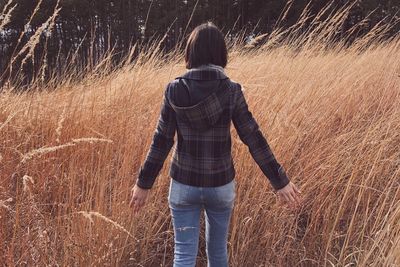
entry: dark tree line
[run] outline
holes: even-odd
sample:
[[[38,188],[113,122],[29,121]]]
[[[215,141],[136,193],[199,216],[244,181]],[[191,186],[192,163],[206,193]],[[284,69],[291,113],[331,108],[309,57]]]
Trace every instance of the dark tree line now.
[[[0,0],[0,10],[4,10],[0,22],[5,21],[7,12],[12,9],[10,21],[0,31],[0,85],[15,73],[19,73],[18,77],[24,77],[24,83],[29,82],[41,72],[48,77],[49,73],[58,74],[66,70],[69,61],[75,57],[75,68],[82,68],[95,65],[109,49],[114,48],[113,61],[117,63],[124,58],[132,45],[137,42],[144,44],[168,32],[161,46],[162,51],[170,51],[181,40],[185,38],[195,26],[208,20],[212,21],[225,32],[234,34],[243,29],[246,35],[270,32],[280,17],[288,1],[282,0],[200,0],[196,1],[182,0],[71,0],[13,0]],[[346,22],[346,27],[350,27],[374,10],[368,21],[368,27],[372,27],[384,17],[398,16],[400,0],[363,0],[352,8],[351,14]],[[295,23],[309,0],[299,0],[293,2],[288,14],[279,26],[287,27]],[[42,30],[34,49],[20,52],[25,45],[40,29]],[[325,0],[313,0],[311,6],[312,13],[315,14],[331,1]],[[345,0],[333,0],[332,9],[339,8],[349,2]],[[53,20],[48,20],[54,12],[59,12]],[[47,27],[43,27],[44,22],[48,23]],[[40,68],[45,63],[46,69]],[[398,27],[393,31],[399,31]]]

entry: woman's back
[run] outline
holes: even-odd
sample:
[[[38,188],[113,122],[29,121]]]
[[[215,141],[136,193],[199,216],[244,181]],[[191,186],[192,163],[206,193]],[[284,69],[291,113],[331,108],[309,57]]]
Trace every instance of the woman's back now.
[[[186,185],[209,187],[220,186],[228,183],[234,179],[235,171],[231,153],[231,145],[230,126],[232,121],[241,139],[249,148],[251,154],[263,172],[270,180],[275,189],[280,189],[290,182],[284,170],[276,160],[266,140],[262,134],[257,123],[249,110],[240,84],[233,81],[224,73],[223,69],[208,65],[200,68],[193,68],[175,79],[168,84],[164,93],[164,99],[160,117],[156,132],[153,139],[152,148],[147,156],[146,161],[139,173],[138,185],[144,188],[150,188],[159,172],[168,153],[174,142],[174,135],[176,130],[178,140],[174,152],[169,173],[172,178]],[[214,81],[214,87],[207,88],[207,92],[203,93],[202,98],[192,104],[192,92],[199,90],[204,81],[209,82]],[[177,105],[186,101],[189,105]]]
[[[169,174],[174,179],[182,183],[194,186],[199,186],[210,187],[223,185],[231,181],[234,177],[234,169],[231,154],[231,147],[230,124],[235,104],[235,94],[234,90],[239,90],[238,85],[232,82],[225,74],[223,70],[209,66],[190,70],[182,76],[178,77],[168,86],[166,94],[167,102],[173,110],[175,114],[177,133],[177,145],[173,155]],[[191,100],[191,105],[178,105],[178,101],[183,99],[181,92],[187,92],[187,98]],[[202,93],[197,93],[197,99],[194,99],[193,92],[198,92],[203,89]],[[204,83],[211,86],[205,89]]]

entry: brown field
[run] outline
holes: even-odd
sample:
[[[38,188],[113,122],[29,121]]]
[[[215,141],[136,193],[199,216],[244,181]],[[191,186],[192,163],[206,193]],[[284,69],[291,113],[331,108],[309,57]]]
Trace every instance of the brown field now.
[[[278,160],[286,169],[289,176],[301,189],[305,201],[301,209],[293,212],[278,202],[269,184],[232,127],[232,152],[236,167],[237,197],[231,222],[228,247],[231,266],[400,266],[400,37],[385,41],[378,38],[380,31],[376,29],[347,48],[331,45],[320,32],[310,33],[302,40],[287,39],[287,43],[276,48],[271,40],[264,49],[248,50],[235,43],[231,44],[227,75],[242,84],[250,107]],[[134,218],[128,205],[131,188],[149,147],[158,117],[163,91],[167,83],[185,71],[181,53],[173,53],[168,57],[161,57],[156,45],[140,53],[139,60],[107,74],[94,70],[81,82],[71,82],[67,74],[62,83],[44,86],[30,92],[19,93],[6,85],[0,95],[0,264],[7,266],[171,266],[173,255],[173,231],[167,200],[169,181],[168,171],[172,150],[151,192],[145,208]],[[197,266],[206,266],[203,217]]]

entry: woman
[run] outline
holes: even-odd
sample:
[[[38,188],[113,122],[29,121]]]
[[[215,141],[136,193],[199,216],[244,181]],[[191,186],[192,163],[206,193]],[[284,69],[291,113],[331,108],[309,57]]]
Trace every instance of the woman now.
[[[199,223],[201,212],[204,208],[206,223],[206,252],[209,266],[221,267],[228,266],[227,239],[229,224],[235,198],[235,171],[232,160],[231,149],[230,122],[232,121],[241,140],[247,145],[252,156],[277,192],[277,195],[293,206],[300,204],[299,191],[287,176],[282,166],[278,163],[252,114],[249,110],[240,84],[233,81],[225,74],[224,69],[227,63],[227,50],[223,34],[213,23],[207,22],[196,27],[190,35],[186,45],[185,58],[187,73],[176,78],[167,85],[164,94],[160,117],[147,158],[141,168],[133,192],[130,204],[135,214],[144,205],[150,188],[152,187],[174,142],[175,131],[177,135],[177,145],[174,150],[169,173],[171,177],[168,198],[169,207],[171,211],[174,231],[174,266],[195,266],[197,253],[200,227]]]

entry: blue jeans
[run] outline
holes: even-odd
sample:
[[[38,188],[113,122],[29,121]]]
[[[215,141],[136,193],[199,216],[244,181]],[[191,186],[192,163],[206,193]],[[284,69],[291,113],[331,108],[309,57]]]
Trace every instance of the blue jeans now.
[[[235,189],[235,178],[227,184],[216,187],[199,187],[183,184],[171,178],[168,199],[169,207],[171,211],[174,231],[174,256],[173,267],[184,267],[195,266],[198,249],[198,245],[200,225],[200,216],[203,207],[205,211],[205,233],[207,261],[207,267],[224,267],[228,266],[227,244],[227,239],[231,214],[234,204],[236,194]]]

